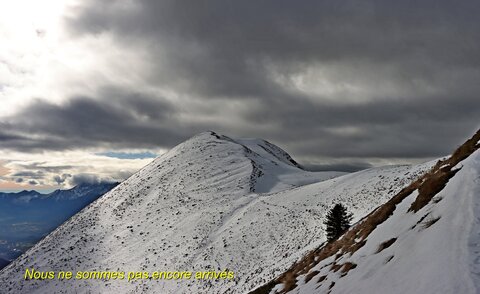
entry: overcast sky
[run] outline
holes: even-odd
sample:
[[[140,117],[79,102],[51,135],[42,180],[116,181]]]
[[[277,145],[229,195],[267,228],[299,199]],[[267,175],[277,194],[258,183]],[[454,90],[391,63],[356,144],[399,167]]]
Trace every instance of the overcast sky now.
[[[424,161],[447,154],[480,127],[480,4],[476,1],[288,1],[278,0],[262,1],[100,0],[56,1],[17,0],[0,2],[0,190],[67,187],[81,182],[124,178],[160,154],[198,132],[212,130],[234,137],[262,137],[282,147],[301,163],[313,169],[355,170],[378,165]]]

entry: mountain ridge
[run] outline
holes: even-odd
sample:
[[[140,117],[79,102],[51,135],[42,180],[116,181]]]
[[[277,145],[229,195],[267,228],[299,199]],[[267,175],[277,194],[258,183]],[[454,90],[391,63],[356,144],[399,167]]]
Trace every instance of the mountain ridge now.
[[[69,199],[74,199],[76,195],[81,197],[86,193],[81,193],[80,190],[90,190],[110,188],[110,189],[119,184],[119,182],[100,182],[98,183],[81,183],[71,188],[67,189],[57,189],[51,192],[47,193],[42,193],[35,190],[24,190],[16,192],[0,192],[0,198],[6,199],[10,197],[10,198],[15,199],[26,197],[32,197],[30,198],[24,198],[29,200],[37,198],[47,199],[49,198],[53,199],[60,200],[60,198]]]
[[[395,166],[375,168],[350,174],[322,172],[308,172],[297,167],[276,149],[264,145],[278,157],[260,147],[264,144],[260,139],[235,139],[209,132],[200,134],[172,148],[77,214],[10,265],[0,272],[0,281],[9,287],[10,291],[38,293],[45,292],[60,292],[67,287],[73,291],[81,292],[124,293],[133,291],[181,293],[232,293],[245,292],[281,273],[308,251],[320,245],[325,239],[322,223],[325,212],[332,203],[342,201],[353,211],[357,220],[377,205],[386,201],[411,180],[416,178],[434,163],[429,163],[413,166]],[[25,283],[14,278],[23,275],[23,269],[32,267],[43,271],[116,269],[125,271],[184,270],[198,271],[232,269],[236,277],[230,281],[142,281],[128,282],[80,281],[48,281]]]

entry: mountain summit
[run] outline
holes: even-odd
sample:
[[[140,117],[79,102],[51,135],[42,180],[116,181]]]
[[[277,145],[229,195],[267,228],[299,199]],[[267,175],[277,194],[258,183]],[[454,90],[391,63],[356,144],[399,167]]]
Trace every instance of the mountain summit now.
[[[334,172],[309,172],[304,170],[282,149],[262,139],[234,139],[212,132],[198,135],[180,144],[156,159],[125,181],[74,216],[14,262],[0,272],[0,282],[11,293],[50,293],[66,291],[84,293],[130,293],[134,292],[169,293],[242,293],[274,278],[305,254],[325,241],[323,222],[326,211],[335,203],[344,203],[355,216],[355,222],[377,206],[384,203],[432,166],[434,162],[413,166],[393,166],[371,169],[349,174]],[[63,280],[23,281],[26,268],[41,271],[148,271],[234,271],[234,278],[223,280],[135,280]]]

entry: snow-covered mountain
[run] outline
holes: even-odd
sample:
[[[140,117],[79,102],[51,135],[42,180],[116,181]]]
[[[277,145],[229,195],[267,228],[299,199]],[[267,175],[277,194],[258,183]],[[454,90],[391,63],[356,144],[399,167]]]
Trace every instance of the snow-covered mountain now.
[[[304,170],[285,152],[271,143],[256,139],[235,140],[212,132],[197,135],[164,154],[73,217],[6,268],[0,272],[0,283],[11,293],[234,293],[243,293],[279,275],[305,254],[324,242],[323,221],[325,213],[333,203],[342,202],[353,212],[356,221],[379,205],[384,203],[431,167],[435,162],[414,166],[393,166],[371,169],[349,174],[334,172],[309,172]],[[167,281],[137,280],[61,280],[23,281],[25,268],[34,268],[39,271],[164,271],[200,271],[229,269],[235,273],[234,280],[201,281],[197,280]]]
[[[119,184],[120,183],[114,182],[100,182],[98,183],[82,183],[70,189],[64,190],[60,189],[56,190],[51,193],[43,195],[42,196],[43,199],[49,199],[57,201],[68,200],[75,200],[80,198],[87,199],[95,199],[107,192]]]
[[[6,201],[18,203],[26,203],[33,199],[37,199],[41,197],[43,195],[42,194],[34,190],[22,190],[24,191],[16,192],[0,192],[0,201]]]
[[[337,240],[312,251],[278,278],[252,292],[257,293],[396,293],[480,293],[480,150],[480,130],[448,158],[440,161],[426,174],[403,189],[386,203],[377,208]]]
[[[66,190],[58,189],[50,193],[43,194],[34,190],[25,190],[18,192],[0,192],[0,201],[11,202],[9,203],[25,204],[37,200],[51,200],[55,201],[68,200],[73,200],[84,197],[92,197],[101,195],[115,187],[119,183],[113,182],[101,182],[99,183],[83,183]]]

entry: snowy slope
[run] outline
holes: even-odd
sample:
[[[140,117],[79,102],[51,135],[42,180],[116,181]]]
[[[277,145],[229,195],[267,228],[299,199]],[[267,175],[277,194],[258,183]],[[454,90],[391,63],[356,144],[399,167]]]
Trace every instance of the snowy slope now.
[[[416,166],[396,166],[371,169],[341,176],[337,173],[313,173],[302,170],[283,150],[265,141],[252,139],[236,140],[211,132],[198,135],[174,148],[157,159],[69,220],[9,266],[0,272],[0,282],[10,293],[130,293],[134,292],[161,293],[242,293],[277,276],[308,251],[325,241],[322,225],[325,212],[334,202],[341,201],[353,211],[358,219],[388,199],[430,167],[432,163]],[[68,280],[22,281],[25,269],[33,267],[41,271],[82,270],[154,271],[159,270],[218,270],[229,269],[235,272],[234,281],[141,281],[133,282],[113,280],[108,282],[98,281]]]
[[[310,253],[288,271],[273,282],[258,289],[258,293],[400,293],[480,293],[480,169],[480,131],[464,144],[448,159],[441,161],[419,180],[414,182],[353,227],[340,239]]]
[[[304,172],[300,165],[292,159],[288,153],[267,141],[259,139],[238,139],[234,141],[244,146],[248,157],[251,160],[255,170],[258,170],[261,176],[256,178],[255,183],[255,192],[262,193],[273,192],[326,180],[345,174],[344,172]]]

